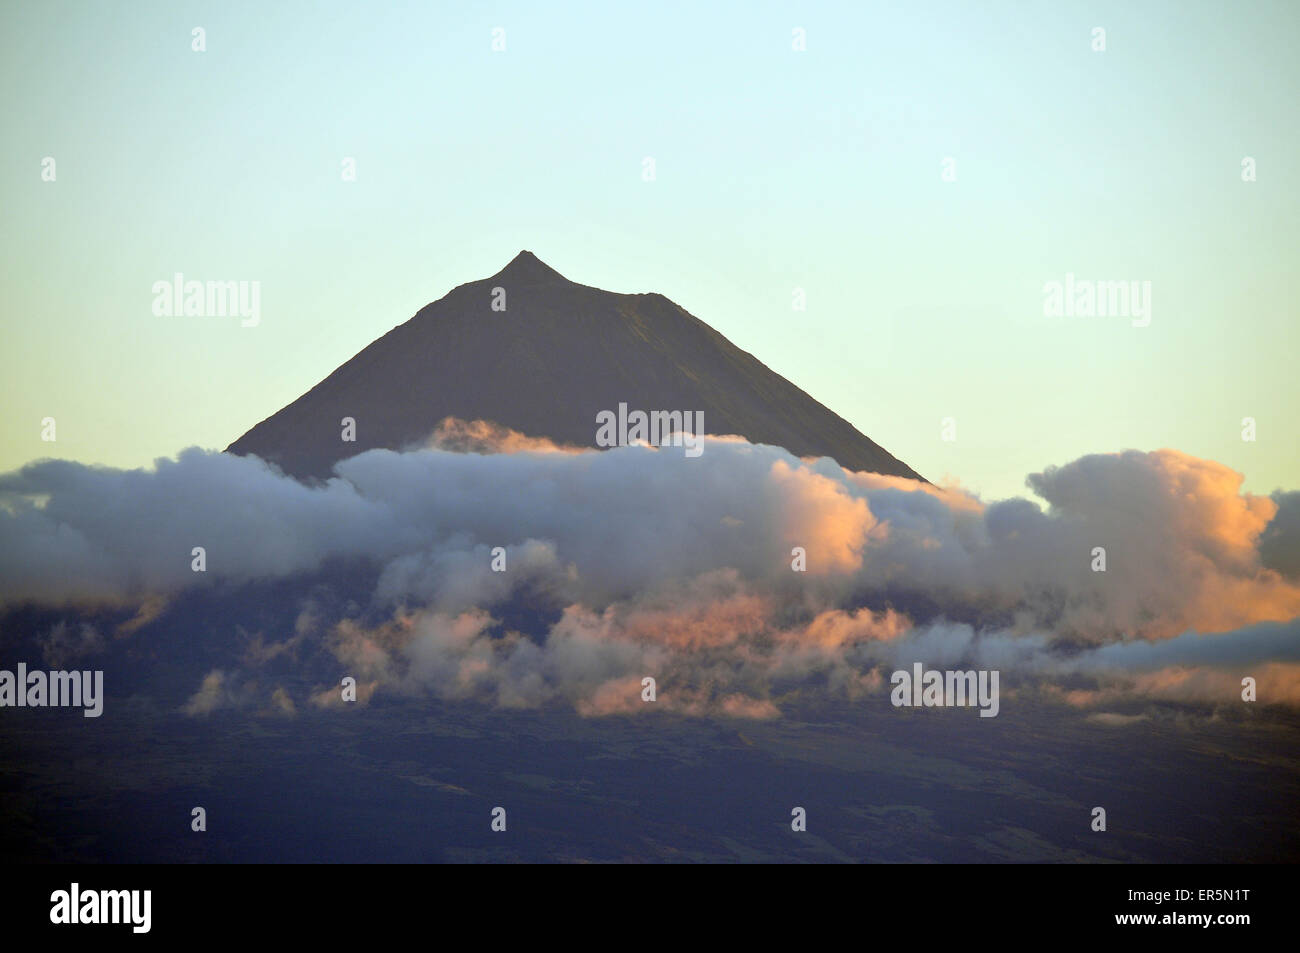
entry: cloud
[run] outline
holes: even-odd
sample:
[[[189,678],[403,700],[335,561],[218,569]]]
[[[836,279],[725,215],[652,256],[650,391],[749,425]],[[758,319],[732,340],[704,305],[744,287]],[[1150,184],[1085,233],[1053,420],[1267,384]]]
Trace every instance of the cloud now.
[[[1300,581],[1300,546],[1295,545],[1300,536],[1300,492],[1278,492],[1272,494],[1271,499],[1277,507],[1277,513],[1261,535],[1259,547],[1261,560],[1266,567],[1278,572],[1290,581]]]
[[[1022,499],[986,502],[962,490],[860,472],[735,438],[710,438],[696,459],[639,445],[599,452],[559,448],[495,428],[451,421],[428,448],[402,453],[376,449],[341,462],[324,485],[304,486],[255,459],[190,449],[147,470],[122,471],[47,460],[0,477],[0,605],[36,604],[74,611],[107,605],[136,612],[119,637],[145,629],[191,590],[308,578],[335,559],[359,560],[375,573],[367,605],[349,607],[308,599],[292,632],[257,634],[225,668],[211,672],[185,708],[198,715],[251,698],[249,686],[232,689],[231,666],[290,665],[321,653],[371,694],[420,695],[510,707],[565,704],[589,714],[641,711],[640,678],[653,675],[662,687],[654,710],[772,718],[786,699],[878,692],[891,666],[981,664],[1060,685],[1062,701],[1140,693],[1169,698],[1232,698],[1230,680],[1154,673],[1271,670],[1276,698],[1292,699],[1300,612],[1300,527],[1295,494],[1248,495],[1234,470],[1170,450],[1094,455],[1029,476],[1027,483],[1048,505]],[[334,705],[337,688],[308,692],[313,705]],[[206,549],[206,573],[190,568],[195,546]],[[791,571],[794,547],[806,551],[807,572]],[[297,711],[287,688],[270,710]],[[1105,548],[1106,571],[1093,572],[1095,548]],[[494,551],[505,551],[505,572],[495,571]]]
[[[467,453],[566,452],[571,453],[584,452],[586,448],[560,444],[548,438],[529,436],[489,421],[479,420],[467,421],[447,416],[423,445],[427,448]]]
[[[1107,548],[1107,573],[1095,575],[1092,591],[1098,594],[1095,628],[1111,618],[1151,636],[1173,636],[1189,627],[1216,632],[1262,620],[1283,620],[1300,616],[1300,588],[1264,564],[1259,547],[1260,537],[1280,508],[1270,498],[1239,492],[1244,477],[1224,465],[1168,450],[1095,455],[1029,477],[1028,485],[1050,503],[1058,526],[1080,528],[1095,545]],[[1298,551],[1294,527],[1278,527],[1291,533],[1277,544],[1278,551]],[[1124,586],[1112,587],[1113,574],[1124,577]],[[1080,610],[1075,616],[1086,625],[1088,610]]]
[[[1228,633],[1206,634],[1189,631],[1177,637],[1159,642],[1131,641],[1103,646],[1090,653],[1087,664],[1100,669],[1144,670],[1161,668],[1173,665],[1203,665],[1238,668],[1274,661],[1300,662],[1300,620],[1292,620],[1286,623],[1263,623]]]
[[[293,717],[296,713],[296,705],[287,690],[282,686],[277,686],[271,694],[268,706],[264,713],[283,717]]]
[[[207,715],[221,708],[233,706],[237,702],[228,687],[226,674],[219,670],[213,670],[205,676],[199,688],[182,707],[182,712],[188,715],[197,716]]]

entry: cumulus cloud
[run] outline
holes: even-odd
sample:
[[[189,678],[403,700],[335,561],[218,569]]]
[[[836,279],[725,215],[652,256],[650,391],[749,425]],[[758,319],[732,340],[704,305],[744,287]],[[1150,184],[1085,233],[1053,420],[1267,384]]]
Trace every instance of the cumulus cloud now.
[[[1224,466],[1168,450],[1094,455],[1029,476],[1028,485],[1048,506],[1025,499],[984,502],[966,491],[844,469],[736,438],[709,438],[699,458],[637,446],[599,452],[560,448],[491,426],[447,422],[429,448],[400,453],[375,449],[340,463],[324,485],[299,484],[257,460],[191,449],[148,470],[120,471],[47,460],[0,477],[0,605],[118,606],[138,613],[119,638],[149,624],[178,596],[211,580],[266,583],[315,573],[333,559],[363,560],[376,574],[368,605],[354,612],[307,603],[292,632],[259,634],[239,661],[250,666],[278,663],[316,648],[368,690],[524,707],[563,703],[590,715],[640,711],[641,677],[654,676],[661,685],[656,709],[740,717],[774,717],[786,699],[828,694],[851,698],[881,690],[891,666],[981,664],[1048,680],[1089,679],[1089,687],[1062,689],[1062,700],[1107,700],[1136,692],[1167,698],[1230,698],[1231,675],[1245,666],[1269,671],[1276,697],[1295,700],[1300,547],[1293,493],[1264,497],[1241,492],[1242,477]],[[235,702],[230,680],[220,671],[209,674],[186,708],[197,715]],[[281,687],[257,702],[286,714],[298,709]],[[306,700],[329,707],[338,689],[318,688]],[[195,546],[206,550],[207,573],[190,569]],[[805,552],[806,572],[791,571],[796,548]],[[1106,571],[1093,571],[1096,548],[1106,550]],[[1176,677],[1171,672],[1220,673],[1222,678]]]

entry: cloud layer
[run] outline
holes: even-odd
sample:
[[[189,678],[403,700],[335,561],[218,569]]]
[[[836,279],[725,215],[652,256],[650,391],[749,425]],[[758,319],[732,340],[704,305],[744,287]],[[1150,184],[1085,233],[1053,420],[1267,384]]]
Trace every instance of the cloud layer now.
[[[433,448],[401,453],[376,449],[343,462],[325,485],[305,486],[252,459],[190,449],[147,470],[121,471],[46,460],[0,477],[0,606],[117,607],[137,615],[115,633],[123,638],[165,612],[166,602],[199,585],[275,582],[319,572],[332,559],[360,560],[374,567],[376,583],[357,612],[306,606],[298,632],[266,633],[257,653],[308,641],[359,682],[363,692],[422,693],[518,708],[563,703],[589,714],[642,711],[642,677],[657,679],[659,709],[772,718],[786,699],[883,693],[893,667],[919,660],[931,665],[1001,667],[1013,690],[1045,690],[1074,705],[1136,698],[1230,702],[1239,695],[1241,674],[1258,674],[1262,699],[1298,704],[1300,494],[1250,495],[1231,469],[1170,450],[1094,455],[1029,476],[1028,485],[1047,505],[1022,498],[986,503],[963,491],[843,469],[735,438],[711,438],[699,458],[637,446],[580,453],[474,424],[446,427]],[[247,697],[237,672],[211,672],[187,708],[198,715]],[[71,622],[45,640],[61,654],[105,649],[101,635]],[[289,714],[296,703],[281,689],[256,703]],[[206,574],[192,571],[194,547],[205,549]],[[320,687],[314,701],[328,704],[338,690]]]

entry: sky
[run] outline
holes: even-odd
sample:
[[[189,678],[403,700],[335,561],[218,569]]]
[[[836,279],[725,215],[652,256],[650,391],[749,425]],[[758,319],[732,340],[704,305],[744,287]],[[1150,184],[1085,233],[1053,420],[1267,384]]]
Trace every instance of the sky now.
[[[0,472],[46,456],[132,468],[192,445],[219,449],[305,391],[367,344],[459,284],[492,275],[525,248],[571,279],[612,291],[663,293],[802,388],[924,475],[995,498],[1027,494],[1026,475],[1094,453],[1170,448],[1231,466],[1256,494],[1300,485],[1296,374],[1298,80],[1295,3],[914,3],[558,5],[48,3],[0,9],[0,163],[1,375]],[[179,272],[192,279],[260,282],[261,321],[154,315],[152,285]],[[1151,282],[1151,319],[1045,316],[1044,284],[1076,279]],[[57,441],[41,440],[44,417],[57,420]],[[1242,418],[1256,420],[1257,440],[1242,440]],[[1242,181],[1243,158],[1255,160],[1256,181]],[[345,158],[355,159],[355,182],[340,174]]]

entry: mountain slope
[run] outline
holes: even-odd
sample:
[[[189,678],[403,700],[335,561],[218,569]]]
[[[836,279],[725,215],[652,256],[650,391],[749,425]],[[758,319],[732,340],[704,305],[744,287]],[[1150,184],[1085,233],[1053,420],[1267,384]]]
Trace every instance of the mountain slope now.
[[[525,250],[495,277],[459,286],[359,352],[318,385],[229,445],[228,452],[256,455],[301,478],[328,476],[335,461],[378,446],[396,449],[425,440],[445,417],[488,420],[531,436],[545,436],[562,443],[595,446],[597,413],[626,403],[629,409],[703,411],[706,432],[740,434],[752,442],[779,445],[800,456],[830,456],[846,468],[919,478],[917,474],[821,404],[661,294],[616,294],[571,282]],[[356,419],[356,442],[342,442],[340,420],[347,416]],[[507,311],[491,310],[495,287],[505,288]]]

